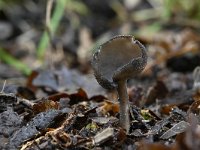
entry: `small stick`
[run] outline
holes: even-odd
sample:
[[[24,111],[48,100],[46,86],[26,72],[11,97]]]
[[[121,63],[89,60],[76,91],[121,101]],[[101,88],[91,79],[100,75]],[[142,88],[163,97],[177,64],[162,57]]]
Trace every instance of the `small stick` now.
[[[6,81],[5,79],[1,92],[0,93],[3,93],[6,85]]]

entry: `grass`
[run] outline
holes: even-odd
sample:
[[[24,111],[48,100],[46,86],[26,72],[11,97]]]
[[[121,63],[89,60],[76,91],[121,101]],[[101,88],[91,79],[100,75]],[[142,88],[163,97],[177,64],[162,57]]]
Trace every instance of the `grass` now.
[[[50,24],[49,29],[51,34],[53,35],[57,29],[60,21],[64,13],[66,2],[69,0],[57,0],[56,6],[53,13],[52,17],[50,21]],[[39,60],[43,60],[44,58],[45,52],[50,40],[50,38],[47,31],[45,31],[42,36],[37,49],[37,57]]]
[[[39,60],[43,60],[44,58],[45,53],[48,45],[49,45],[50,41],[50,35],[53,36],[57,29],[59,25],[61,19],[64,14],[65,10],[65,7],[68,10],[73,11],[79,13],[83,15],[85,15],[89,13],[88,9],[81,1],[67,0],[57,0],[56,2],[56,6],[53,12],[52,17],[50,21],[49,28],[49,32],[47,31],[44,32],[39,43],[37,50],[37,57]]]
[[[0,60],[1,60],[10,65],[14,67],[18,70],[19,70],[25,75],[29,75],[31,72],[32,71],[28,66],[17,59],[11,56],[11,55],[1,48],[0,49]]]

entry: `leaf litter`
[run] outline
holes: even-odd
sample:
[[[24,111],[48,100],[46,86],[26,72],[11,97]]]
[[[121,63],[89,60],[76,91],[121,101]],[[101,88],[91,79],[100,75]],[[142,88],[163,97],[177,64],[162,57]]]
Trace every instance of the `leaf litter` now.
[[[134,97],[134,101],[144,100],[144,107],[133,105],[136,103],[130,101],[130,130],[128,134],[119,125],[119,103],[114,99],[108,99],[109,95],[95,94],[89,97],[87,92],[82,88],[78,88],[73,92],[66,90],[61,90],[60,85],[55,82],[56,86],[53,88],[40,79],[42,84],[38,85],[32,80],[33,87],[35,95],[42,90],[43,98],[37,99],[26,99],[20,90],[16,90],[16,93],[6,93],[2,92],[0,96],[2,103],[2,111],[0,117],[2,133],[1,139],[6,142],[2,148],[16,149],[18,148],[25,149],[29,149],[38,147],[41,148],[47,147],[51,149],[57,148],[61,149],[66,148],[72,149],[76,147],[84,149],[88,149],[96,147],[103,149],[109,146],[113,148],[128,147],[132,147],[143,148],[149,145],[148,149],[152,149],[156,147],[163,149],[171,149],[175,147],[179,149],[181,140],[185,140],[186,136],[194,136],[194,131],[190,131],[191,125],[191,117],[189,121],[188,118],[192,115],[198,122],[199,114],[199,109],[198,76],[195,70],[193,77],[195,77],[193,87],[187,91],[188,98],[186,98],[183,92],[179,89],[173,92],[173,86],[166,86],[165,78],[156,82],[147,88],[141,90],[148,91],[145,96],[145,92],[139,93],[143,95],[134,96],[130,92],[129,96]],[[25,89],[29,86],[20,88],[25,90],[25,95],[30,93]],[[52,88],[53,92],[44,89],[45,87]],[[153,141],[158,143],[153,144],[146,141]],[[129,86],[130,89],[136,89],[137,87]],[[166,111],[166,106],[170,107]],[[168,146],[161,145],[160,142]],[[47,77],[50,72],[46,73]],[[180,100],[185,98],[185,101]],[[67,76],[71,78],[73,76]],[[56,78],[50,80],[56,80]]]
[[[111,25],[106,12],[104,21],[99,23],[95,17],[90,20],[84,19],[86,23],[81,29],[79,45],[77,45],[76,32],[70,24],[66,29],[70,30],[61,35],[61,39],[66,41],[63,46],[67,54],[66,59],[70,67],[67,68],[63,66],[49,69],[36,70],[26,79],[22,79],[22,86],[6,84],[0,94],[0,149],[82,149],[141,149],[152,150],[156,149],[167,150],[174,150],[191,149],[198,150],[200,146],[200,129],[199,125],[200,119],[200,90],[199,86],[200,78],[199,68],[200,64],[199,45],[200,37],[198,33],[188,28],[175,31],[168,30],[160,31],[153,36],[139,36],[137,37],[142,43],[148,47],[148,54],[149,58],[147,66],[140,76],[135,77],[134,80],[128,81],[128,90],[130,110],[130,129],[128,133],[120,127],[119,120],[119,105],[116,92],[111,91],[107,91],[100,87],[90,72],[90,66],[87,59],[91,57],[89,48],[95,38],[102,34],[102,30],[107,30],[108,26],[112,26],[116,15],[107,4],[105,10],[111,12],[112,21]],[[25,47],[34,44],[30,39],[38,36],[33,30],[27,30],[35,33],[30,37],[28,42],[15,43],[3,44],[3,47],[9,49],[11,54],[17,55],[20,48],[29,50],[31,55],[35,50],[34,46]],[[16,83],[21,82],[21,76],[19,72],[11,70],[7,65],[0,64],[0,76],[2,80],[8,79],[15,78]],[[132,24],[127,23],[122,25],[120,29],[128,33],[132,33]],[[111,31],[101,37],[99,41],[112,37],[115,31]],[[79,69],[83,71],[81,74],[77,69],[68,69],[73,66],[80,60]],[[24,61],[32,65],[33,55]],[[21,19],[19,22],[13,22],[13,26],[16,25],[22,29]],[[6,14],[17,16],[14,11]],[[91,20],[94,27],[89,27]],[[67,33],[72,37],[67,39]],[[109,2],[102,1],[102,5]],[[103,28],[96,27],[102,24]],[[14,31],[15,36],[20,36]],[[20,12],[24,9],[16,9]],[[54,45],[58,42],[54,39]],[[39,10],[36,6],[34,10]],[[41,11],[36,11],[41,15]],[[24,24],[29,24],[26,20]],[[116,33],[123,34],[118,31]],[[12,41],[20,41],[16,39]]]

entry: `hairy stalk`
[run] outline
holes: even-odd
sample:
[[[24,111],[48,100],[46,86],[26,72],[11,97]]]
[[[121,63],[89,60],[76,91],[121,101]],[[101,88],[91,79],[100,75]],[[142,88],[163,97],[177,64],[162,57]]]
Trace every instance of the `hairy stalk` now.
[[[127,88],[127,80],[122,80],[118,81],[118,86],[117,88],[118,94],[120,105],[120,126],[125,129],[126,129],[127,133],[129,132],[130,123],[129,116],[129,106]]]

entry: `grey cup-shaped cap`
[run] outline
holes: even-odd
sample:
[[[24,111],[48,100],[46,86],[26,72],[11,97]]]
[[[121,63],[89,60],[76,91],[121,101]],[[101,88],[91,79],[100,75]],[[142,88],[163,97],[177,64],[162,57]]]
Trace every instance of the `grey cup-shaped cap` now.
[[[116,88],[117,84],[115,83],[119,80],[125,80],[129,79],[133,77],[142,71],[146,65],[147,59],[146,49],[145,48],[139,41],[135,40],[133,36],[129,35],[121,35],[113,38],[103,44],[99,47],[98,51],[94,53],[92,61],[92,64],[94,71],[95,76],[97,80],[101,86],[107,89],[112,89]]]

